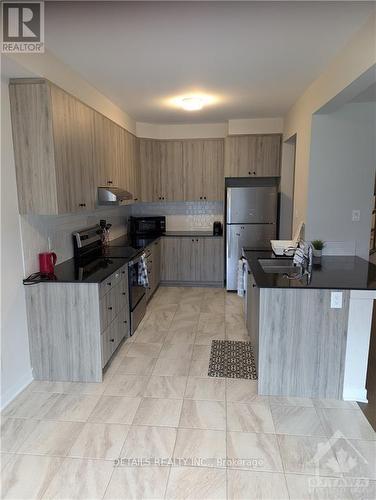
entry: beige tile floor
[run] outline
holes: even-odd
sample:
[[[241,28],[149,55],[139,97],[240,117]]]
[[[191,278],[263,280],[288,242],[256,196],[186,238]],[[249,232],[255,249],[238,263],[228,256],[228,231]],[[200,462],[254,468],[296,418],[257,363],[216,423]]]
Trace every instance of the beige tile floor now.
[[[1,425],[2,498],[121,499],[125,498],[184,499],[370,499],[376,496],[375,434],[356,404],[350,402],[257,396],[257,381],[229,379],[214,379],[207,376],[211,340],[218,339],[248,340],[244,325],[241,298],[218,289],[160,288],[150,303],[147,314],[135,335],[122,345],[100,384],[34,382],[3,412]],[[155,458],[155,465],[138,463],[142,459]]]

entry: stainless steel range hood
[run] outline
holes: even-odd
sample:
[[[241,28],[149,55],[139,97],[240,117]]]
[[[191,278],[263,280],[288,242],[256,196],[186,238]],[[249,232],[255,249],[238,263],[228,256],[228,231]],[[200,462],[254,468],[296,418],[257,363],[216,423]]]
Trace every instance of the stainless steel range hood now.
[[[98,187],[98,205],[119,205],[123,202],[128,201],[133,199],[133,195],[129,192],[125,190],[118,187],[108,186],[104,186],[102,187]]]

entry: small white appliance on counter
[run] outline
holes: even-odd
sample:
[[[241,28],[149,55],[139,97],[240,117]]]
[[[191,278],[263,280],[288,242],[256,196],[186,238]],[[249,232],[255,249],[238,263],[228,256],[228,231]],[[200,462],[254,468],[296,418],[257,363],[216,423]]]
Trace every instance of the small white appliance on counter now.
[[[299,241],[301,238],[301,233],[304,228],[304,224],[305,223],[301,222],[298,227],[292,240],[270,240],[270,241],[274,254],[278,256],[293,256],[294,252],[298,245]]]

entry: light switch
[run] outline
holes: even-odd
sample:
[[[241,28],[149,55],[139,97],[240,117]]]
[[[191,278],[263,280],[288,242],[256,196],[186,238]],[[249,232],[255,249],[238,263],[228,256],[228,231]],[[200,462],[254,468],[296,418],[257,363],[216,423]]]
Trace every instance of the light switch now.
[[[331,308],[337,308],[341,309],[342,307],[342,292],[331,292]]]

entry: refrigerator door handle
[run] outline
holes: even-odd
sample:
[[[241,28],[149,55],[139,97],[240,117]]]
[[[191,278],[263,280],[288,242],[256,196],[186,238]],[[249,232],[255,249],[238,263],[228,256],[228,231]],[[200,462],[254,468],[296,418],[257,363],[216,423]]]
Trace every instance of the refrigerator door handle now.
[[[227,258],[231,258],[231,236],[232,232],[231,231],[231,227],[230,230],[227,231]]]
[[[227,189],[227,222],[232,220],[231,215],[231,189]]]

